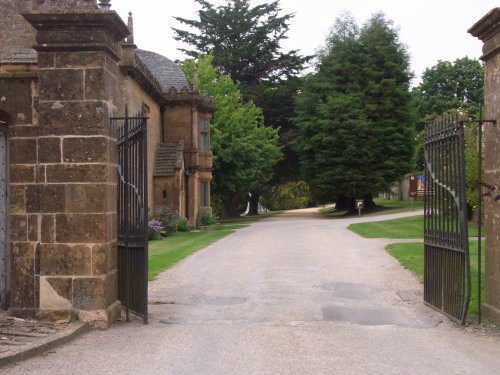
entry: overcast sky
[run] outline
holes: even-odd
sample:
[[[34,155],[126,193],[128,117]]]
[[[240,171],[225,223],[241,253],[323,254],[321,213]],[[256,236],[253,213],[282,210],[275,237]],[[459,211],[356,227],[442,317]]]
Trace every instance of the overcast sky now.
[[[399,0],[279,0],[283,13],[294,13],[295,17],[291,21],[287,40],[282,43],[283,50],[298,49],[303,54],[314,54],[315,50],[324,44],[325,38],[336,17],[344,10],[350,11],[361,24],[376,11],[383,11],[400,29],[400,40],[407,45],[412,59],[411,65],[416,77],[420,77],[425,68],[433,66],[440,60],[453,60],[462,57],[480,58],[482,43],[466,32],[470,27],[499,3],[493,0],[419,0],[413,1]],[[117,11],[126,22],[129,10],[133,12],[136,44],[141,48],[157,52],[173,60],[186,58],[178,49],[182,45],[173,39],[172,27],[185,28],[172,18],[176,16],[195,20],[200,6],[193,0],[162,1],[146,0],[111,0],[112,9]],[[224,4],[226,0],[211,0],[213,4],[219,5]],[[254,0],[253,4],[266,2],[261,0]]]

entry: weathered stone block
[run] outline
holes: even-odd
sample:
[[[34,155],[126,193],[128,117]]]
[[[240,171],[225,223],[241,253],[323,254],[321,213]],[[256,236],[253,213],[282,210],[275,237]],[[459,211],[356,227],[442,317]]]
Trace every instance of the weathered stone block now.
[[[110,92],[107,86],[109,87],[109,75],[103,68],[98,69],[85,69],[85,97],[87,100],[94,99],[98,100],[109,97]],[[113,79],[113,83],[116,84],[114,81]]]
[[[104,100],[101,102],[94,101],[74,102],[64,102],[60,101],[52,102],[41,102],[39,106],[40,126],[40,135],[44,136],[67,135],[110,135],[108,104]]]
[[[44,138],[46,137],[38,139],[38,159],[40,163],[61,163],[61,139],[58,137],[54,137]]]
[[[55,66],[58,68],[97,68],[101,67],[105,65],[105,54],[101,52],[74,51],[76,52],[59,52],[55,54]]]
[[[75,278],[73,284],[73,304],[76,309],[95,310],[107,308],[106,299],[106,278]]]
[[[15,125],[9,126],[8,133],[9,137],[13,138],[16,137],[29,137],[33,138],[38,136],[39,130],[38,125],[33,125],[29,124],[31,125]]]
[[[46,165],[43,164],[39,164],[35,166],[35,181],[38,183],[45,183],[47,182],[46,175]]]
[[[23,79],[9,78],[4,78],[0,79],[0,97],[6,98],[0,102],[0,110],[7,112],[11,115],[11,120],[13,125],[18,125],[33,124],[33,119],[32,96],[33,92],[32,87],[35,83],[36,76],[34,73],[33,77]]]
[[[33,245],[25,242],[26,243],[15,243],[11,244],[11,305],[15,308],[32,308],[36,307],[34,301],[35,280],[34,265],[34,258],[35,254]]]
[[[15,164],[36,164],[37,160],[37,143],[36,139],[13,138],[15,139],[10,139],[10,147],[9,149],[10,163]]]
[[[115,165],[119,164],[118,156],[118,152],[117,141],[114,139],[109,139],[109,163]]]
[[[46,310],[68,310],[72,309],[72,287],[73,279],[68,277],[64,278],[60,277],[56,278],[50,277],[46,277],[40,276],[40,308]]]
[[[17,214],[26,212],[26,200],[25,191],[26,187],[23,185],[12,185],[10,188],[10,213]]]
[[[39,70],[39,96],[40,100],[56,101],[59,100],[63,101],[74,100],[84,100],[84,71],[81,69],[58,69],[56,70]]]
[[[118,253],[117,242],[116,240],[111,243],[111,244],[109,256],[109,266],[110,270],[118,270]]]
[[[48,184],[44,185],[38,185],[39,187],[40,213],[60,213],[65,212],[66,208],[66,185],[62,184]]]
[[[9,170],[10,168],[10,183],[35,183],[35,167],[27,165],[15,165],[11,164]]]
[[[83,29],[83,24],[80,29],[74,28],[65,30],[65,33],[58,30],[49,30],[39,31],[37,35],[37,41],[40,45],[44,45],[44,44],[52,46],[74,44],[81,45],[83,50],[86,47],[98,50],[100,46],[107,45],[111,46],[114,44],[113,37],[106,32],[97,30],[87,29]]]
[[[109,213],[107,219],[108,228],[110,229],[110,238],[113,239],[117,239],[118,237],[118,220],[117,213],[115,212],[113,213]]]
[[[98,182],[106,182],[109,178],[109,172],[107,164],[66,164],[64,165],[47,165],[46,170],[46,174],[47,182],[52,183],[68,183],[89,182],[93,183]]]
[[[108,56],[106,56],[106,60],[105,65],[106,70],[116,77],[120,77],[121,73],[119,66],[116,61],[112,58]]]
[[[116,213],[117,211],[117,200],[118,188],[116,182],[112,182],[114,183],[109,183],[106,185],[107,189],[106,204],[106,210],[109,212]],[[111,179],[114,177],[110,177]]]
[[[106,277],[105,294],[106,305],[109,306],[117,301],[118,297],[118,271],[116,270],[114,271],[110,271]]]
[[[42,243],[54,243],[55,241],[55,215],[42,215],[41,232],[41,239]]]
[[[112,234],[109,225],[109,215],[105,214],[58,214],[56,217],[56,241],[60,243],[90,243],[109,242]]]
[[[34,293],[34,306],[37,310],[39,308],[40,304],[40,278],[39,273],[35,270]]]
[[[64,162],[75,163],[88,163],[105,162],[108,158],[108,140],[104,137],[86,137],[82,138],[66,138],[63,140]]]
[[[92,249],[92,275],[99,276],[106,275],[109,271],[113,269],[112,266],[111,261],[113,245],[112,243],[104,243],[106,244],[94,245]]]
[[[34,242],[39,241],[39,219],[38,215],[29,215],[28,218],[28,241]]]
[[[38,53],[38,66],[40,69],[49,68],[54,68],[55,66],[55,54],[53,53],[49,53],[41,52],[43,53]]]
[[[28,226],[28,222],[27,215],[23,215],[11,214],[10,217],[10,241],[16,241],[23,242],[27,241]]]
[[[26,188],[26,210],[29,214],[30,213],[40,212],[40,202],[39,189],[39,185],[27,185]]]
[[[91,274],[91,250],[89,247],[82,245],[71,246],[62,244],[40,244],[40,274],[44,276],[83,276]]]
[[[82,185],[74,184],[69,184],[67,188],[66,205],[68,213],[103,213],[107,211],[107,185],[103,184],[86,184]],[[116,192],[115,194],[115,201],[116,199]]]

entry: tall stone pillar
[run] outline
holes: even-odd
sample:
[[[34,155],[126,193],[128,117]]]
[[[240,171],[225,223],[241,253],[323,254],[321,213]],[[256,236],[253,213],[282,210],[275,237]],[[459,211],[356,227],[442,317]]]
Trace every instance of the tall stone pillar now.
[[[43,10],[23,15],[37,31],[37,45],[39,73],[38,137],[20,140],[16,150],[28,149],[37,151],[25,154],[30,179],[25,190],[25,204],[28,221],[21,238],[29,238],[29,246],[35,246],[35,307],[40,314],[77,313],[80,319],[105,327],[114,319],[121,309],[117,297],[117,258],[116,254],[117,224],[117,157],[115,132],[110,127],[109,116],[115,112],[120,73],[118,66],[121,53],[121,42],[128,34],[127,27],[115,12],[92,9]]]
[[[469,29],[470,33],[484,42],[482,59],[485,63],[485,85],[484,89],[485,101],[485,118],[496,120],[496,125],[485,125],[484,132],[484,163],[485,179],[487,183],[497,187],[495,194],[500,194],[500,8],[495,8]],[[486,257],[485,263],[486,271],[485,279],[486,300],[483,306],[485,315],[495,322],[500,323],[500,200],[496,201],[486,198],[485,205]]]

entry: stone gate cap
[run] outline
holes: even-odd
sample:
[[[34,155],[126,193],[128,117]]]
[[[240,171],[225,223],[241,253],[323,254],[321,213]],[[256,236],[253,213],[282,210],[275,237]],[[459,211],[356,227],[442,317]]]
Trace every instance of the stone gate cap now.
[[[481,60],[486,60],[500,48],[500,7],[498,7],[493,9],[471,27],[468,31],[471,35],[480,39],[484,43],[482,51],[484,56],[481,56]]]

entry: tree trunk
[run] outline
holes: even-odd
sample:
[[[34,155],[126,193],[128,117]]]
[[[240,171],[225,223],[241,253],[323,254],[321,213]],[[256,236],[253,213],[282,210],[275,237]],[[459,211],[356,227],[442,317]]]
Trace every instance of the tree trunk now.
[[[344,197],[339,197],[336,202],[336,209],[339,210],[346,210],[350,211],[354,209],[354,207],[355,203],[354,198]]]
[[[240,215],[239,209],[240,205],[240,201],[239,196],[236,194],[229,197],[223,201],[223,205],[222,218],[232,218],[239,217]]]
[[[346,210],[352,214],[358,213],[358,209],[356,207],[356,197],[341,197],[337,200],[336,205],[337,210]],[[374,208],[376,205],[373,199],[372,194],[367,194],[362,198],[364,201],[364,206],[363,210],[368,210]]]
[[[250,203],[248,215],[257,215],[259,214],[258,210],[259,202],[261,194],[260,192],[252,192],[249,201]]]
[[[363,197],[364,201],[364,209],[366,209],[368,210],[375,207],[376,205],[374,201],[373,202],[373,198],[372,194],[368,194]]]

